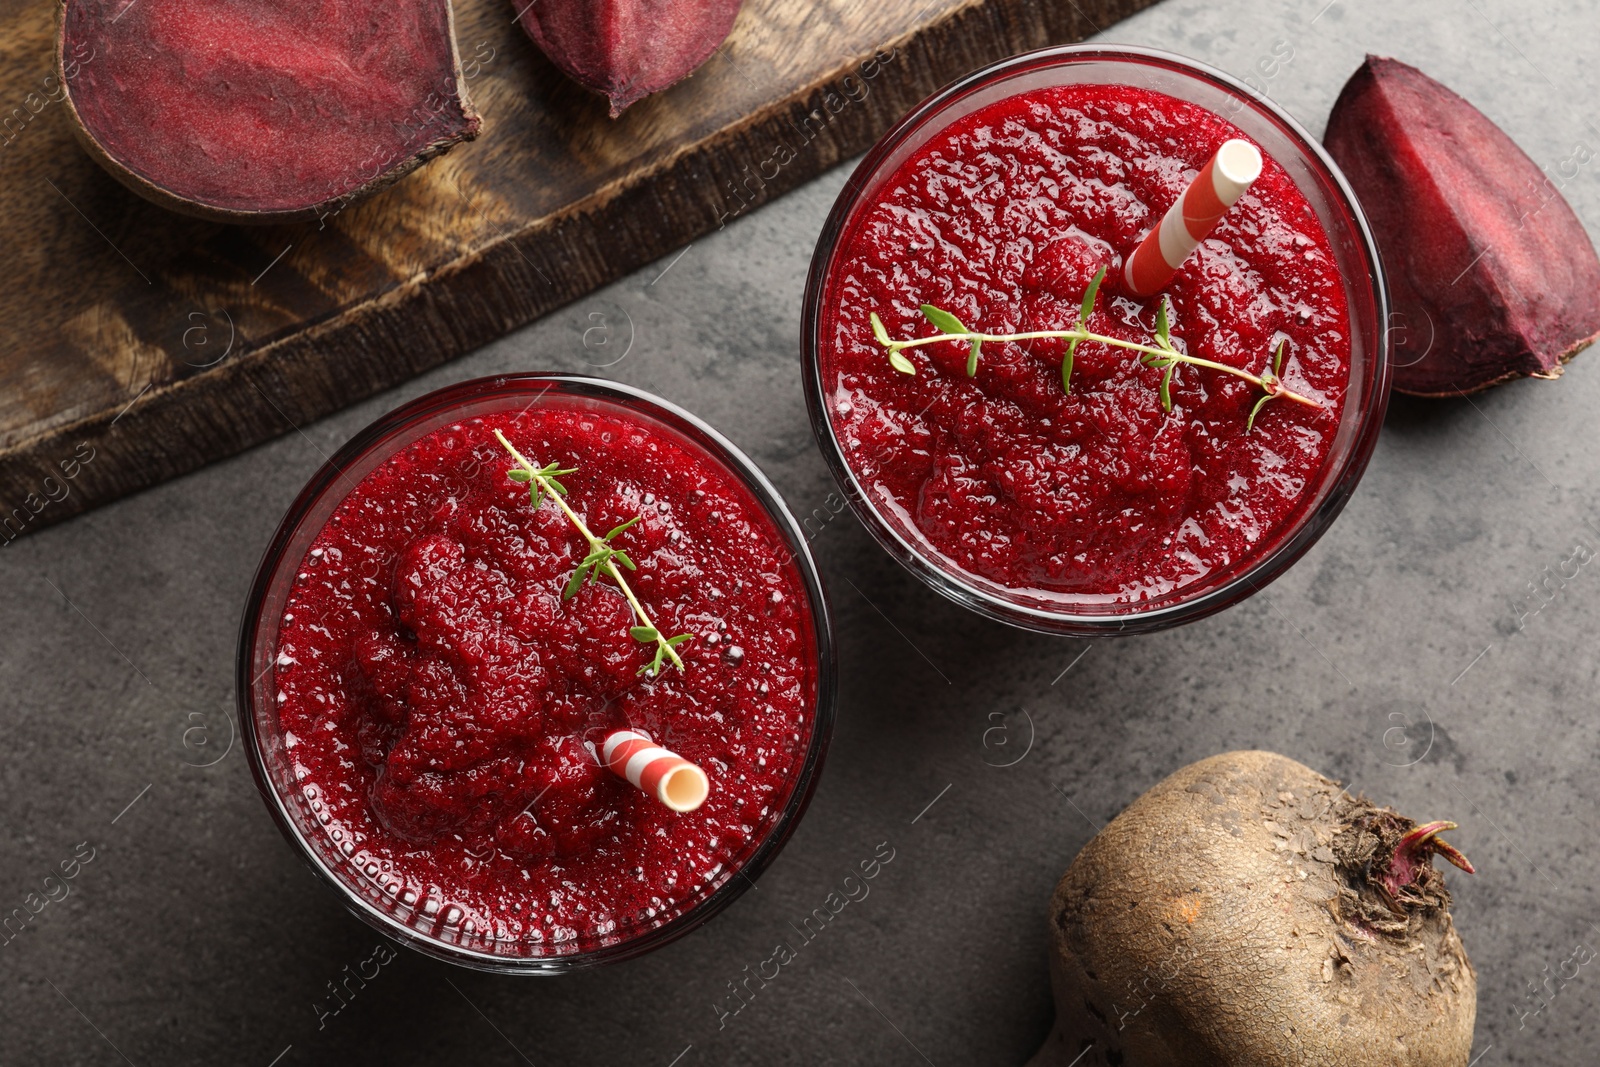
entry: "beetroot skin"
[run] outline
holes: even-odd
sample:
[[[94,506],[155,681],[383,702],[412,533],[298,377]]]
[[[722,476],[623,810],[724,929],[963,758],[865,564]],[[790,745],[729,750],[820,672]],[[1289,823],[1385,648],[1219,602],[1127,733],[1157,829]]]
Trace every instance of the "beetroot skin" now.
[[[705,61],[730,32],[742,0],[539,0],[533,3],[517,0],[522,27],[551,60],[572,79],[609,99],[612,118],[645,96],[673,85]]]
[[[1338,784],[1279,754],[1249,751],[1221,754],[1181,769],[1142,795],[1083,848],[1056,888],[1048,911],[1056,1026],[1029,1067],[1467,1067],[1475,1019],[1476,977],[1451,920],[1449,893],[1431,859],[1437,855],[1470,872],[1467,860],[1437,837],[1453,823],[1418,823],[1341,790]]]
[[[1396,352],[1395,389],[1419,396],[1452,396],[1474,392],[1514,377],[1558,377],[1565,361],[1600,336],[1600,261],[1583,227],[1554,184],[1586,161],[1575,155],[1547,176],[1505,133],[1469,103],[1415,68],[1394,60],[1370,56],[1346,84],[1330,115],[1324,145],[1346,174],[1375,230],[1404,336]]]
[[[173,210],[228,222],[273,222],[322,216],[384,186],[479,130],[479,120],[462,82],[448,0],[313,0],[302,5],[281,0],[63,0],[57,56],[79,138],[97,160],[132,190]]]

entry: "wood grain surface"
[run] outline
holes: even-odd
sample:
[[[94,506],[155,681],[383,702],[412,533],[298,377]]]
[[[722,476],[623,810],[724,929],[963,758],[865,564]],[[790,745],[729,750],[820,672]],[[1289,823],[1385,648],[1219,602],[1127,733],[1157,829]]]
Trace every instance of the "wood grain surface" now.
[[[501,0],[464,0],[456,6],[457,36],[471,97],[484,118],[483,132],[376,196],[322,221],[270,227],[234,227],[177,216],[135,197],[91,161],[72,137],[52,63],[56,8],[39,0],[0,0],[0,247],[11,283],[0,288],[0,544],[128,492],[159,482],[292,429],[472,349],[687,243],[868,147],[904,110],[949,80],[997,58],[1048,44],[1080,40],[1155,0],[747,0],[729,39],[693,77],[610,120],[603,100],[568,82],[513,23],[515,8]]]

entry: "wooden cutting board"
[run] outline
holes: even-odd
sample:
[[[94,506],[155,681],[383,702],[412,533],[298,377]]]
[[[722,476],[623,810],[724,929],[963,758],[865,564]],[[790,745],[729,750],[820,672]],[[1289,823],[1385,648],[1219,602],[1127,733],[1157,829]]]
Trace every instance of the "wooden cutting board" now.
[[[456,7],[458,45],[483,133],[373,198],[318,224],[230,227],[175,216],[132,195],[89,159],[72,138],[52,70],[55,5],[37,0],[0,0],[0,247],[10,280],[0,293],[0,543],[273,437],[453,358],[672,251],[868,147],[903,112],[942,84],[996,58],[1045,45],[1080,40],[1155,0],[747,0],[729,40],[692,78],[610,120],[603,101],[568,82],[521,33],[510,0],[461,0]]]

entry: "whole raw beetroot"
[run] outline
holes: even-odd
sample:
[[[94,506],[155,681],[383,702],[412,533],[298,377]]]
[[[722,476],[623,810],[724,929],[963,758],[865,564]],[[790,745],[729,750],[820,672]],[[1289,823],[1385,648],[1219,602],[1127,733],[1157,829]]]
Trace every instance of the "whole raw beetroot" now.
[[[1515,377],[1558,377],[1563,363],[1600,335],[1600,264],[1587,233],[1553,182],[1503,131],[1469,103],[1415,68],[1394,60],[1370,56],[1346,84],[1331,113],[1324,143],[1348,178],[1376,232],[1400,329],[1394,384],[1399,391],[1424,396],[1451,396],[1474,392]],[[1590,157],[1573,155],[1554,168],[1554,179],[1569,179]]]
[[[613,118],[639,99],[677,83],[707,59],[730,33],[742,0],[533,0],[517,0],[522,27],[547,56],[566,74],[589,89],[608,97]]]
[[[1451,823],[1422,825],[1342,791],[1337,784],[1289,758],[1266,752],[1233,752],[1185,766],[1140,797],[1083,848],[1053,893],[1049,915],[1056,1026],[1030,1067],[1117,1065],[1124,1067],[1464,1067],[1468,1062],[1475,1015],[1476,977],[1452,924],[1448,893],[1430,858],[1435,852],[1470,870],[1464,858],[1435,836]]]

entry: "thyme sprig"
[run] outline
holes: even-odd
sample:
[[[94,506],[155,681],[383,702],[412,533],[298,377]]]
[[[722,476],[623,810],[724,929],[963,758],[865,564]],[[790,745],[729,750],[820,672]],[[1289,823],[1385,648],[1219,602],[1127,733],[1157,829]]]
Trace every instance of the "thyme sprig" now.
[[[637,516],[615,527],[602,537],[595,535],[564,499],[567,492],[559,477],[575,473],[577,468],[563,468],[554,463],[539,467],[517,450],[500,430],[495,429],[495,436],[519,466],[509,469],[506,476],[516,482],[528,484],[530,498],[537,509],[546,497],[556,504],[589,545],[589,552],[579,564],[563,590],[562,601],[572,599],[586,583],[608,576],[627,599],[638,624],[630,628],[630,635],[641,644],[656,646],[652,661],[639,669],[637,674],[655,678],[669,661],[682,673],[685,666],[675,647],[693,638],[691,633],[667,638],[659,632],[623,575],[622,570],[637,571],[637,566],[624,549],[613,547],[612,540],[640,520]]]
[[[962,343],[968,345],[967,376],[976,376],[983,343],[1004,343],[1043,339],[1060,339],[1068,342],[1061,366],[1062,390],[1071,393],[1071,375],[1077,348],[1082,342],[1094,342],[1133,351],[1142,364],[1163,371],[1159,388],[1163,410],[1172,411],[1171,381],[1179,363],[1226,373],[1251,383],[1264,392],[1253,407],[1247,422],[1247,433],[1251,431],[1256,417],[1267,402],[1280,397],[1314,408],[1322,408],[1322,402],[1289,389],[1282,381],[1281,370],[1288,340],[1280,341],[1270,367],[1258,375],[1237,367],[1185,353],[1176,348],[1171,339],[1167,299],[1164,295],[1159,303],[1153,344],[1144,344],[1092,332],[1086,326],[1107,270],[1101,267],[1085,292],[1076,321],[1070,329],[1033,331],[996,335],[970,329],[950,312],[929,304],[920,305],[923,315],[939,332],[931,336],[905,340],[892,340],[876,311],[869,316],[875,339],[886,349],[891,367],[904,374],[915,375],[916,367],[903,353],[908,349],[946,342]]]

